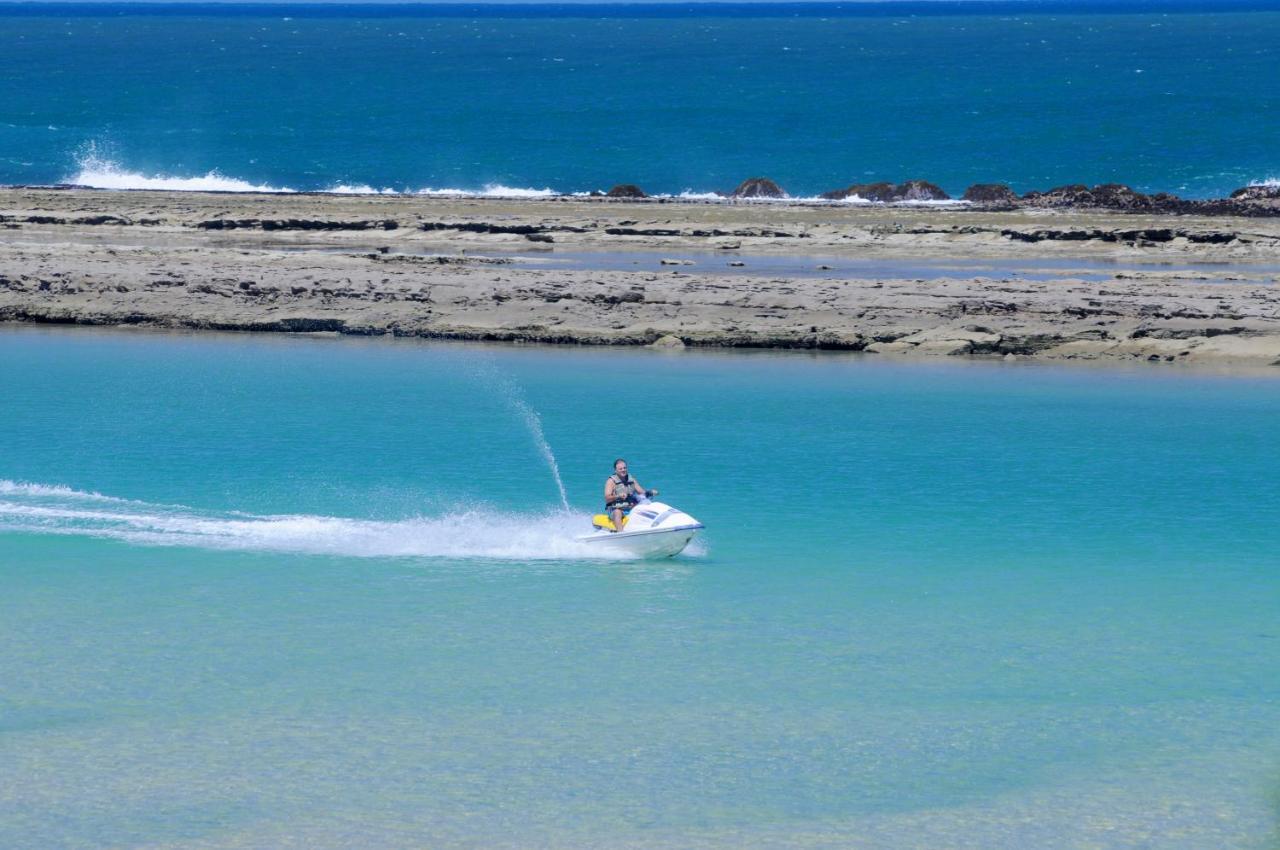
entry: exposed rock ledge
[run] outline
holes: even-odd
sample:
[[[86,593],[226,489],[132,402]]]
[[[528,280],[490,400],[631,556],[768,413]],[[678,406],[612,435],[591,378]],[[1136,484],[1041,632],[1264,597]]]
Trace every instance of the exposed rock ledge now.
[[[1272,366],[1280,360],[1280,288],[1274,274],[1234,262],[1280,264],[1280,225],[1266,220],[1138,217],[1066,213],[957,213],[930,209],[783,207],[768,205],[664,207],[659,216],[640,217],[634,202],[534,202],[426,201],[419,199],[227,196],[168,193],[9,192],[0,192],[7,227],[0,230],[0,321],[233,330],[361,334],[592,344],[683,346],[759,346],[853,350],[881,356],[930,355]],[[794,263],[814,262],[794,247],[812,254],[862,258],[941,259],[1057,258],[1048,279],[1030,280],[975,271],[973,276],[850,278],[748,274],[760,255],[789,255]],[[553,235],[557,250],[654,250],[652,265],[631,271],[565,270],[512,260],[501,252],[528,249],[527,237]],[[200,228],[199,221],[396,223],[398,227]],[[1113,262],[1101,277],[1096,266],[1076,271],[1063,258]],[[709,244],[722,253],[692,253]]]

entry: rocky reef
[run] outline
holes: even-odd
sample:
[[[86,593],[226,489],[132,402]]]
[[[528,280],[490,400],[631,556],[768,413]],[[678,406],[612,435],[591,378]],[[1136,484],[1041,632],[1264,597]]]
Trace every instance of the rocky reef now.
[[[643,199],[649,196],[638,186],[634,184],[618,184],[613,187],[606,193],[606,197],[618,199]]]
[[[788,197],[787,193],[775,182],[769,178],[759,177],[752,177],[742,182],[728,197],[738,199],[751,199],[756,198],[783,199]]]
[[[1196,200],[1184,199],[1169,193],[1144,194],[1124,184],[1108,183],[1090,187],[1084,184],[1069,184],[1042,191],[1030,191],[1019,197],[1009,187],[1002,184],[974,184],[964,194],[963,199],[981,208],[998,209],[1069,209],[1133,213],[1259,217],[1280,215],[1280,186],[1263,185],[1247,186],[1233,192],[1229,198]]]
[[[1020,198],[1007,184],[973,184],[963,194],[961,199],[970,203],[1009,206],[1016,204]]]
[[[924,180],[912,179],[899,184],[880,182],[864,184],[854,184],[844,188],[823,193],[820,197],[829,200],[844,200],[855,197],[874,202],[902,202],[943,201],[952,199],[947,193],[937,185]]]
[[[889,355],[937,355],[1202,364],[1218,368],[1280,368],[1280,294],[1272,269],[1280,256],[1280,220],[1136,213],[1160,205],[1275,209],[1280,191],[1264,185],[1212,202],[1176,201],[1117,186],[1070,186],[1021,198],[1006,186],[988,184],[968,192],[969,204],[897,207],[891,203],[729,202],[565,197],[518,199],[0,189],[0,232],[21,236],[0,241],[0,322],[400,336],[620,345],[825,348]],[[880,191],[880,198],[922,197],[923,180]],[[527,252],[528,242],[553,243],[567,262],[548,266],[546,254]],[[875,271],[819,261],[825,257],[877,261]],[[612,269],[609,252],[634,252],[637,261]],[[982,261],[960,274],[956,259]]]
[[[1251,185],[1235,190],[1231,195],[1229,199],[1247,201],[1280,201],[1280,184],[1266,184],[1262,185]]]

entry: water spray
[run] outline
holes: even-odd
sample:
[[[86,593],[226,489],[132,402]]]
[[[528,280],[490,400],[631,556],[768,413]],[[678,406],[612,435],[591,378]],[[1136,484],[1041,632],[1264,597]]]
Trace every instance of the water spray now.
[[[508,400],[512,407],[518,412],[528,428],[540,453],[547,464],[557,487],[563,510],[568,513],[570,509],[567,497],[567,492],[562,480],[557,461],[544,433],[539,414],[518,394],[510,394]],[[514,393],[519,392],[513,388]]]
[[[500,369],[487,355],[483,360],[475,360],[470,363],[470,370],[481,381],[494,387],[526,426],[556,485],[562,509],[566,514],[571,510],[556,458],[543,429],[540,415],[526,400],[521,389],[512,376]]]

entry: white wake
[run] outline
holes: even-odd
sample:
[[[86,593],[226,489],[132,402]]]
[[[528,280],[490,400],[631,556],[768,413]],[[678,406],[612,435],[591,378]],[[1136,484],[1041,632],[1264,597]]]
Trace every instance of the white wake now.
[[[518,514],[473,510],[395,520],[374,520],[315,515],[258,515],[229,511],[223,512],[116,498],[61,486],[0,480],[0,533],[15,532],[96,537],[149,546],[183,546],[209,549],[366,557],[407,557],[469,559],[540,560],[600,559],[602,554],[574,539],[590,530],[589,517],[564,511],[540,514]]]

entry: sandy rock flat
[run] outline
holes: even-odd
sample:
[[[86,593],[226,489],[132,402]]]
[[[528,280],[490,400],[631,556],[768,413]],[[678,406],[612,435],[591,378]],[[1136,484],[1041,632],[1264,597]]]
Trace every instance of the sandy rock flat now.
[[[383,196],[257,195],[0,189],[0,320],[292,332],[330,332],[568,343],[840,348],[887,356],[995,356],[1256,366],[1280,364],[1280,219],[1162,216],[1024,210],[997,213],[958,208],[750,203],[677,203],[565,199],[511,201]],[[1016,274],[921,273],[910,264],[950,260],[1017,263]],[[891,272],[872,276],[829,270],[817,258],[885,261]],[[754,273],[752,264],[776,257],[797,259],[805,274]],[[591,268],[600,251],[650,257],[631,268]],[[555,268],[545,262],[574,256],[573,268]]]

